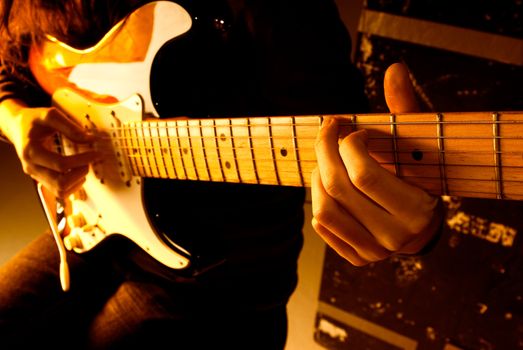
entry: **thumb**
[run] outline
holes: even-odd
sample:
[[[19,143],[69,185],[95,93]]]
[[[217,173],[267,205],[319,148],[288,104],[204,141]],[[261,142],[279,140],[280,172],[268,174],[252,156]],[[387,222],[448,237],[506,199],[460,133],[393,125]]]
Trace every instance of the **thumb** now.
[[[420,108],[419,108],[407,67],[401,63],[394,63],[386,69],[384,80],[384,93],[387,105],[391,113],[401,113],[418,112]]]

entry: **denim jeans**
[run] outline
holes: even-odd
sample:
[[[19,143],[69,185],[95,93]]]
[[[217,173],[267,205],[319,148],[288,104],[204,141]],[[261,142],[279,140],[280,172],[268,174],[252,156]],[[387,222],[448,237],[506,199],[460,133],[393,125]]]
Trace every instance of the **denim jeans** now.
[[[32,345],[42,348],[95,349],[109,349],[132,348],[144,346],[148,348],[199,349],[283,349],[286,340],[287,320],[285,303],[264,309],[235,308],[227,296],[198,286],[167,283],[145,273],[128,268],[125,263],[124,254],[112,252],[110,243],[96,251],[80,255],[72,253],[68,255],[71,275],[71,288],[67,293],[61,290],[58,273],[59,261],[53,237],[47,233],[40,236],[0,268],[0,341],[2,349],[21,348]]]

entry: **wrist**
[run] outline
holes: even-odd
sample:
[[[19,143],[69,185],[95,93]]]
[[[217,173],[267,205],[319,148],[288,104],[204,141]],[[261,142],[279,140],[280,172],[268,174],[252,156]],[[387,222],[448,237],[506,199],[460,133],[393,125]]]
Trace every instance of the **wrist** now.
[[[442,234],[445,215],[444,205],[442,199],[438,197],[438,202],[434,210],[432,218],[428,227],[421,233],[420,233],[418,238],[410,242],[402,249],[396,253],[396,255],[417,256],[425,255],[433,250],[438,243]]]
[[[26,108],[26,104],[22,100],[15,98],[10,97],[0,100],[0,139],[13,143],[13,133],[14,125],[18,118],[19,113],[21,109]]]

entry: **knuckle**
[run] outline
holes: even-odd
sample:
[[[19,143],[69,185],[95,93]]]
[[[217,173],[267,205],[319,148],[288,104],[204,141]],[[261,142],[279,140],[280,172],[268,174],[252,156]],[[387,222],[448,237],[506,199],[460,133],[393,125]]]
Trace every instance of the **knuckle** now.
[[[22,162],[22,169],[24,173],[28,175],[32,175],[33,173],[33,168],[30,164],[26,162]]]
[[[420,217],[415,220],[410,220],[406,225],[406,230],[409,235],[414,235],[418,234],[426,229],[429,225],[431,221],[429,218],[425,217]]]
[[[21,155],[23,161],[31,161],[31,160],[34,156],[35,152],[34,148],[27,146],[22,150]]]
[[[362,267],[367,265],[371,262],[366,261],[362,259],[352,258],[346,258],[351,264],[357,267]]]
[[[396,252],[400,250],[404,247],[405,244],[399,240],[395,240],[389,239],[383,242],[382,241],[382,246],[386,249],[391,252]]]
[[[389,257],[391,254],[391,252],[387,249],[381,249],[379,250],[370,252],[368,257],[367,260],[374,262],[380,261],[385,259]]]
[[[329,211],[322,208],[318,208],[320,209],[315,210],[313,214],[314,218],[315,218],[315,222],[313,228],[318,229],[322,227],[330,227],[334,221],[335,220],[335,216]]]
[[[69,183],[67,178],[65,177],[67,176],[59,175],[55,180],[54,184],[57,191],[63,191],[67,189],[68,183]]]
[[[343,185],[339,180],[338,177],[333,174],[328,174],[328,175],[324,177],[326,178],[322,180],[324,188],[326,192],[330,197],[337,198],[341,197],[345,193],[345,189]]]
[[[314,215],[312,220],[311,221],[311,225],[314,230],[319,233],[322,228],[322,226],[318,220],[318,218]]]
[[[57,196],[59,198],[65,198],[68,194],[68,192],[66,190],[62,189],[56,189],[55,192],[55,196]]]
[[[50,121],[54,118],[55,114],[54,112],[54,108],[45,108],[41,110],[40,115],[40,119],[45,122],[49,122]]]
[[[71,168],[69,164],[64,158],[60,159],[53,164],[56,171],[63,173],[67,171]]]
[[[346,151],[353,149],[356,147],[358,142],[359,142],[359,138],[357,133],[349,133],[349,134],[342,138],[340,142],[340,149],[344,149]]]
[[[374,187],[378,182],[379,178],[375,172],[369,170],[359,169],[354,169],[349,172],[349,176],[354,186],[363,191],[370,188]]]

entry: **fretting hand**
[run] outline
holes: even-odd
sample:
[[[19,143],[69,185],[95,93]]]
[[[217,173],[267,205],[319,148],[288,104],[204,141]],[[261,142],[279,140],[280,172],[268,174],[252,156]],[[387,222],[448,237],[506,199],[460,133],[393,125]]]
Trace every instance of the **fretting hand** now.
[[[376,160],[370,156],[366,146],[367,131],[362,130],[351,133],[340,141],[338,121],[334,118],[326,118],[318,135],[316,145],[316,151],[318,166],[312,174],[312,201],[313,217],[312,224],[317,233],[339,254],[354,265],[359,266],[384,259],[395,253],[414,254],[418,252],[432,239],[439,229],[442,218],[442,212],[439,198],[431,196],[423,190],[401,180],[380,166]],[[394,63],[386,72],[384,83],[386,101],[391,113],[417,112],[418,108],[406,66]]]

